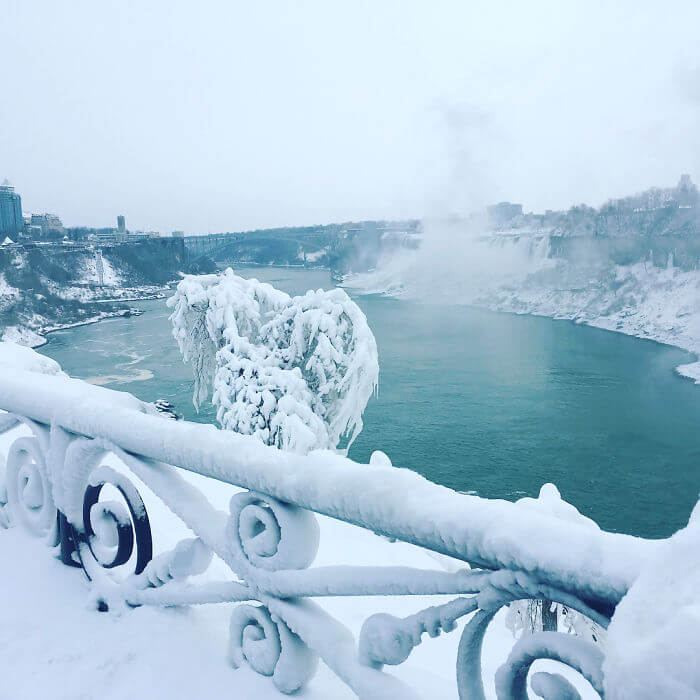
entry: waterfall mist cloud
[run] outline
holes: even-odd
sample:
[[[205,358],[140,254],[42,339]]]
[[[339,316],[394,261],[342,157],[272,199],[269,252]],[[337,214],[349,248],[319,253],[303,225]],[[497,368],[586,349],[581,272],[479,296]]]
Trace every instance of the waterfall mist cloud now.
[[[423,234],[420,248],[406,249],[379,261],[376,269],[366,273],[351,275],[343,285],[366,293],[380,293],[429,302],[468,304],[478,302],[482,296],[500,287],[520,284],[531,274],[550,267],[553,263],[548,257],[550,242],[547,236],[520,238],[504,238],[498,242],[486,237],[487,223],[484,216],[475,215],[468,219],[448,218],[428,218],[423,221]]]
[[[465,213],[477,204],[505,199],[524,203],[526,210],[562,209],[582,200],[592,204],[655,184],[672,185],[683,171],[698,177],[698,88],[700,4],[692,0],[666,3],[662,11],[653,2],[456,2],[348,2],[250,3],[207,0],[200,3],[158,0],[147,3],[31,0],[5,0],[0,25],[0,58],[6,67],[0,111],[0,178],[8,177],[22,193],[26,211],[55,211],[70,225],[111,226],[117,214],[126,214],[130,227],[201,232],[375,218],[403,218]]]

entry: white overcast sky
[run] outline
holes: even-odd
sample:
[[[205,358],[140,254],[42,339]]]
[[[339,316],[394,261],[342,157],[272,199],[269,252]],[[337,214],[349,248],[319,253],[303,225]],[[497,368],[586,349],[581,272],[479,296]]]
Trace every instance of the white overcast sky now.
[[[492,201],[508,199],[536,211],[584,202],[593,204],[653,185],[674,185],[682,171],[700,180],[700,1],[572,2],[364,1],[275,2],[112,0],[0,0],[0,180],[6,176],[22,194],[25,211],[54,211],[69,225],[114,226],[117,214],[124,213],[130,228],[208,232],[292,224],[462,213]]]

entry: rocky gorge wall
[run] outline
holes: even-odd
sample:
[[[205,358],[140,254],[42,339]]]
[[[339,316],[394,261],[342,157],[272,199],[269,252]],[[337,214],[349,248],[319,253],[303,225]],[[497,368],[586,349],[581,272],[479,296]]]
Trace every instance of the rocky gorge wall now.
[[[149,297],[162,292],[167,283],[178,278],[180,273],[213,271],[213,263],[205,258],[192,263],[188,257],[181,239],[150,239],[143,242],[106,246],[51,244],[8,245],[0,248],[0,337],[36,346],[42,342],[41,333],[56,326],[80,323],[129,312],[129,305],[119,300]]]

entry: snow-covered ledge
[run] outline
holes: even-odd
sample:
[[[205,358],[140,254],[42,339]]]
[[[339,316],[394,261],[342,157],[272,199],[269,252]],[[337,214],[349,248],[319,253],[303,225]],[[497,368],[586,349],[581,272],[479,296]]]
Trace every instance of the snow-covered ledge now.
[[[313,676],[319,657],[362,699],[417,697],[384,668],[404,662],[427,631],[429,636],[452,631],[461,617],[471,615],[458,646],[456,667],[460,698],[482,698],[481,644],[486,629],[498,610],[515,600],[542,599],[563,603],[606,629],[613,619],[606,660],[600,647],[581,638],[554,632],[542,632],[520,639],[495,679],[499,698],[526,698],[528,672],[535,659],[557,659],[579,671],[600,695],[611,699],[644,697],[643,688],[653,687],[653,697],[694,697],[700,686],[690,654],[698,648],[698,563],[700,517],[670,540],[652,541],[604,531],[535,507],[460,494],[432,483],[409,470],[381,464],[362,465],[326,450],[303,456],[264,446],[253,438],[222,431],[213,426],[167,420],[130,395],[89,385],[46,367],[16,368],[0,371],[0,432],[24,423],[32,433],[15,439],[7,457],[5,490],[0,483],[0,523],[22,525],[60,549],[64,563],[82,567],[93,583],[97,607],[198,604],[237,601],[230,622],[230,660],[272,677],[280,692],[295,692]],[[466,562],[452,572],[401,567],[313,566],[320,535],[315,512]],[[358,640],[312,599],[331,596],[447,595],[455,598],[402,619],[378,613],[366,619]],[[148,515],[138,491],[126,474],[103,463],[111,453],[194,532],[170,551],[153,555]],[[246,489],[232,498],[228,514],[217,509],[181,474],[183,469]],[[531,673],[532,689],[545,698],[579,697],[568,681],[549,673]],[[233,572],[227,581],[199,583],[197,578],[209,565],[215,553]],[[657,566],[668,566],[677,550],[684,558],[683,581],[672,584],[657,576]],[[674,645],[672,625],[682,630],[673,673],[663,670],[656,652]],[[670,614],[661,614],[665,635],[643,609],[657,606],[664,595],[671,600]],[[653,686],[639,680],[653,672]],[[645,647],[639,640],[656,631]],[[131,566],[127,577],[113,574]],[[624,612],[618,625],[617,606]]]

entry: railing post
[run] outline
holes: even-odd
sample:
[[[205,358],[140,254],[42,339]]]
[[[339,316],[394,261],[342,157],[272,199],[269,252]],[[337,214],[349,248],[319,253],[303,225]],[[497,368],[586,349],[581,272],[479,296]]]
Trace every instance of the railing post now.
[[[558,629],[558,614],[556,606],[552,601],[544,599],[540,601],[542,613],[542,628],[545,632],[549,631],[556,632]]]

